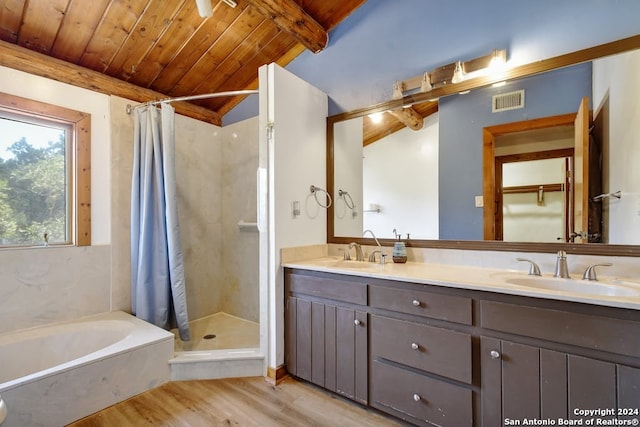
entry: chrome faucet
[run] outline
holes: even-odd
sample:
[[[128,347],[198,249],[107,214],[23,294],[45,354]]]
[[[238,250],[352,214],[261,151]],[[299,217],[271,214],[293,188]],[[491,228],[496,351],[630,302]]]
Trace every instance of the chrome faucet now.
[[[585,271],[582,278],[584,280],[588,280],[597,281],[596,271],[595,268],[601,266],[611,266],[614,264],[610,263],[599,263],[601,264],[596,264],[588,266]]]
[[[384,263],[383,258],[383,256],[380,250],[377,250],[373,251],[369,254],[368,261],[371,262],[375,263],[376,262],[376,258],[375,256],[376,254],[380,254],[381,263]]]
[[[525,261],[530,263],[529,275],[541,276],[541,273],[538,265],[533,261],[529,259],[521,258],[516,258],[518,262],[519,261]]]
[[[379,253],[380,255],[380,263],[381,265],[385,264],[385,256],[386,256],[382,251],[382,247],[380,243],[373,232],[369,229],[368,229],[363,232],[363,236],[367,234],[369,232],[374,239],[378,247],[378,250],[373,252],[372,253],[369,257],[369,261],[371,262],[375,262],[375,253]]]
[[[557,254],[557,259],[555,269],[554,277],[563,278],[570,278],[568,270],[567,260],[565,251],[559,251]]]
[[[356,261],[364,261],[364,255],[362,250],[361,245],[355,242],[353,242],[349,244],[349,249],[355,248],[356,257]]]

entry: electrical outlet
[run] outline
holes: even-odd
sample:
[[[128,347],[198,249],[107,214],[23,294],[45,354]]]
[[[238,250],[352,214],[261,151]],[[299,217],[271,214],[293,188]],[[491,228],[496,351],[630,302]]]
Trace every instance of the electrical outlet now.
[[[483,197],[484,196],[475,196],[475,207],[480,208],[484,206]]]

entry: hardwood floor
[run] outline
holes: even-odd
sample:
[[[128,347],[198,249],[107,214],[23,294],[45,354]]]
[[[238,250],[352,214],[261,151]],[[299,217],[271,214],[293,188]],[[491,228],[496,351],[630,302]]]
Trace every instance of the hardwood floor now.
[[[349,401],[312,385],[289,377],[275,387],[260,377],[217,380],[202,380],[170,382],[148,392],[136,396],[69,425],[69,427],[113,427],[136,426],[172,427],[273,426],[333,426],[363,426],[401,426],[402,424],[380,413]]]

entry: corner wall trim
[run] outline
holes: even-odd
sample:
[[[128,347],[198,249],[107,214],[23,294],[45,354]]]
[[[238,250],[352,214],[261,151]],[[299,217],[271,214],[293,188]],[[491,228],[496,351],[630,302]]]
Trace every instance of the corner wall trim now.
[[[266,380],[274,385],[278,385],[280,383],[289,376],[289,375],[284,365],[282,365],[276,368],[268,367],[267,372]]]

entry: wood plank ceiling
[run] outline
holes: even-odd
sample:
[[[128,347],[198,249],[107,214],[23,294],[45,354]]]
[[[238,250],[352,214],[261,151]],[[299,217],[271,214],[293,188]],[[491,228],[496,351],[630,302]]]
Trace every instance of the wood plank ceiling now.
[[[212,0],[214,12],[211,18],[200,18],[195,0],[1,0],[0,9],[0,65],[18,69],[105,93],[126,97],[141,102],[169,97],[258,88],[257,70],[261,65],[274,62],[284,66],[307,48],[317,53],[326,46],[328,32],[367,0],[236,0],[237,6],[231,7],[223,1]],[[195,101],[176,108],[178,112],[217,124],[221,122],[220,118],[241,101],[244,97],[227,97]]]

